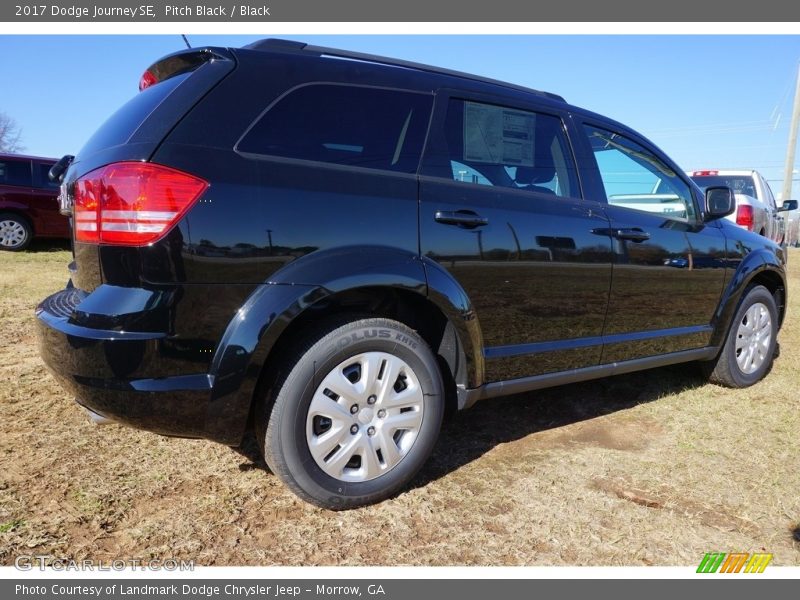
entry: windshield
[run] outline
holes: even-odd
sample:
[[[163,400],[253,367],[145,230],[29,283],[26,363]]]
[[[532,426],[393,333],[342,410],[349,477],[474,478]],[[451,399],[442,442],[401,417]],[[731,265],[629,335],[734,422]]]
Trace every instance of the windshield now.
[[[723,186],[731,188],[736,194],[743,194],[752,197],[757,198],[755,188],[754,181],[752,176],[721,176],[695,176],[691,178],[705,193],[705,189],[709,187]]]

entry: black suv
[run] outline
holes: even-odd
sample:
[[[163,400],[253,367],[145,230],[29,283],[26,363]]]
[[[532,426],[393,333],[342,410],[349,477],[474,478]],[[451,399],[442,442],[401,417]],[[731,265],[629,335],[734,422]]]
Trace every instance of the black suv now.
[[[254,430],[269,467],[300,497],[327,508],[347,508],[374,502],[394,494],[413,477],[434,448],[446,406],[464,409],[481,399],[686,361],[705,361],[713,381],[740,388],[758,382],[771,366],[786,305],[785,256],[779,245],[721,219],[734,207],[729,188],[709,188],[704,194],[651,142],[619,123],[572,106],[558,96],[476,76],[387,58],[267,39],[241,49],[206,48],[183,51],[155,62],[143,75],[139,93],[96,132],[64,174],[65,207],[73,206],[74,254],[69,285],[37,307],[42,356],[64,386],[93,414],[168,435],[202,437],[234,446]]]

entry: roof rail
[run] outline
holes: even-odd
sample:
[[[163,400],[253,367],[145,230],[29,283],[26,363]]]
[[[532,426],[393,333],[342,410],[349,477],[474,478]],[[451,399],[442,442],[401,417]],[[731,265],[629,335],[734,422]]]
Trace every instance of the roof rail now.
[[[436,74],[451,76],[474,81],[491,84],[518,91],[535,94],[559,101],[565,102],[564,98],[559,95],[509,83],[503,81],[462,72],[409,61],[370,54],[312,45],[297,41],[274,38],[268,38],[248,44],[245,48],[255,50],[310,54],[316,56],[324,56],[354,60],[404,68]]]

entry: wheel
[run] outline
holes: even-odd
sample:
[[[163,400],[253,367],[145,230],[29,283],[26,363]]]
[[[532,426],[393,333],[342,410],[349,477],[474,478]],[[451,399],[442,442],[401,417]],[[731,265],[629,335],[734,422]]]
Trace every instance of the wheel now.
[[[427,344],[413,331],[399,322],[383,318],[353,319],[330,323],[291,353],[261,400],[256,420],[257,434],[266,461],[271,470],[300,497],[321,507],[337,510],[372,504],[391,496],[411,480],[430,455],[438,437],[444,411],[443,383],[435,356]]]
[[[775,356],[777,344],[778,313],[774,297],[764,286],[753,286],[746,291],[738,309],[723,347],[710,372],[711,381],[728,387],[737,388],[748,387],[763,378],[770,368]]]
[[[0,216],[0,249],[14,251],[22,250],[28,246],[32,240],[33,234],[32,229],[27,220],[13,213],[2,213]]]

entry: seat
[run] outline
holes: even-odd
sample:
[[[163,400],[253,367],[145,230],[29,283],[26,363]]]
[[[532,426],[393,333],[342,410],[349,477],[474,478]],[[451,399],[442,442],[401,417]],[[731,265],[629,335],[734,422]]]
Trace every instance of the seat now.
[[[515,178],[515,183],[522,189],[544,194],[555,195],[555,193],[552,189],[536,184],[551,182],[555,176],[555,164],[542,164],[535,166],[521,166],[517,167]]]

